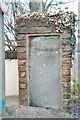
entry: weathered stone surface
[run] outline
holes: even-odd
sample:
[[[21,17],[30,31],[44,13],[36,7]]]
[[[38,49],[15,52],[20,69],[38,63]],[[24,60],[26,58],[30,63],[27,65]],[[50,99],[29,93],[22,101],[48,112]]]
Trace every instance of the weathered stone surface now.
[[[71,62],[70,56],[69,58],[62,58],[62,63],[65,64],[70,64]]]
[[[26,89],[27,88],[27,84],[25,83],[20,83],[19,86],[20,89]]]
[[[20,40],[22,41],[17,41],[17,46],[20,47],[25,47],[26,45],[26,40]]]
[[[47,27],[49,28],[45,27],[29,27],[31,28],[27,27],[29,28],[24,27],[20,30],[19,28],[18,33],[24,34],[27,33],[25,34],[32,33],[51,33],[52,31],[52,27]],[[17,38],[20,39],[20,36]]]
[[[24,96],[22,97],[20,97],[21,102],[22,101],[26,101],[28,99]]]
[[[62,48],[66,48],[64,47],[67,46],[65,47],[70,46],[71,43],[72,42],[66,39],[65,38],[62,42]]]
[[[70,76],[71,71],[69,70],[63,70],[62,73],[63,76]]]
[[[69,45],[64,45],[62,49],[63,49],[64,52],[70,52],[71,48],[71,46]]]
[[[25,100],[23,99],[20,100],[20,105],[27,106],[28,106],[28,100],[26,98]]]
[[[26,76],[26,72],[19,72],[19,77],[25,78],[24,77]]]
[[[66,112],[70,112],[71,110],[71,104],[66,105],[64,104],[63,103],[63,108]]]
[[[64,76],[62,79],[63,82],[70,82],[71,80],[70,74],[69,76]]]
[[[19,94],[24,96],[21,97],[25,97],[25,95],[27,99],[27,89],[19,89]]]
[[[17,28],[15,29],[22,27],[34,27],[38,25],[38,21],[32,18],[32,19],[27,18],[26,15],[27,14],[22,15],[26,18],[20,18],[18,22],[18,18],[16,21],[17,25]]]
[[[48,21],[48,20],[44,18],[42,20],[38,20],[37,23],[38,28],[39,27],[44,27],[42,26],[47,27],[52,27],[52,24],[46,21]]]
[[[19,66],[23,66],[26,65],[26,60],[18,60],[18,64]]]
[[[63,99],[63,103],[66,107],[70,107],[68,105],[72,104],[71,103],[71,98],[69,99]]]
[[[63,99],[63,108],[66,112],[70,112],[71,110],[71,98],[69,99]]]
[[[67,88],[71,88],[71,82],[63,82],[62,80],[62,86]]]
[[[26,100],[27,98],[27,89],[20,89],[19,93],[20,97],[20,100]],[[26,90],[26,91],[25,92],[25,90]]]
[[[35,33],[51,33],[52,31],[52,27],[47,27],[49,28],[45,27],[35,27]]]
[[[65,51],[62,52],[62,57],[64,58],[68,58],[72,55],[71,54],[70,52],[65,50]]]
[[[71,66],[71,64],[66,64],[66,63],[62,65],[62,69],[65,70],[70,70]]]
[[[71,92],[71,88],[69,87],[63,87],[63,93],[67,93],[65,92],[70,93]]]
[[[18,59],[21,60],[26,60],[27,59],[26,54],[27,53],[18,53]]]
[[[18,66],[19,72],[25,72],[26,70],[26,66]]]
[[[62,38],[64,39],[72,37],[71,36],[71,34],[66,32],[62,34]]]
[[[27,83],[27,78],[25,76],[24,78],[20,77],[19,78],[19,82],[23,83]]]
[[[18,32],[17,36],[17,40],[21,40],[21,41],[26,39],[26,35],[24,34],[19,34]],[[20,29],[20,28],[19,27],[19,29]]]
[[[18,47],[18,53],[25,53],[26,51],[26,47]]]
[[[69,37],[65,38],[62,38],[62,45],[70,45],[71,41],[71,37],[67,38]]]
[[[63,93],[63,99],[71,99],[71,93],[69,93],[65,92],[67,93]]]

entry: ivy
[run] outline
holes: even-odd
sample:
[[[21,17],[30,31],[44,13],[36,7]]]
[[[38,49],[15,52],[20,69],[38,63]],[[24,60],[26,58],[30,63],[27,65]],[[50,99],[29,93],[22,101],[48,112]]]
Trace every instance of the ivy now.
[[[71,42],[71,57],[74,61],[74,57],[73,57],[75,53],[75,48],[76,40],[75,31],[76,30],[72,29]]]
[[[78,21],[76,19],[76,15],[72,12],[68,10],[67,11],[65,10],[61,10],[57,11],[55,11],[51,14],[49,13],[41,14],[36,12],[32,12],[34,13],[28,15],[27,14],[22,16],[26,17],[25,18],[26,20],[28,16],[29,19],[33,19],[37,21],[37,22],[41,22],[40,21],[44,23],[45,21],[46,23],[51,25],[52,24],[53,28],[54,26],[55,32],[63,33],[65,28],[67,30],[68,29],[71,33],[71,58],[73,59],[75,51],[76,38],[75,34],[76,30],[75,32],[75,25],[76,27],[75,21],[77,24]],[[43,9],[45,9],[45,5],[43,1]]]

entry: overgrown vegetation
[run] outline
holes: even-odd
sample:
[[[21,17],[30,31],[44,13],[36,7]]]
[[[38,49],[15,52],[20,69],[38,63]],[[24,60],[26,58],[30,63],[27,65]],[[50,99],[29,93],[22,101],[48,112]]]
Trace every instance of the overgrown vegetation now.
[[[71,92],[72,90],[72,99],[75,100],[79,100],[80,98],[80,80],[78,80],[76,76],[73,75],[71,79],[72,81]]]

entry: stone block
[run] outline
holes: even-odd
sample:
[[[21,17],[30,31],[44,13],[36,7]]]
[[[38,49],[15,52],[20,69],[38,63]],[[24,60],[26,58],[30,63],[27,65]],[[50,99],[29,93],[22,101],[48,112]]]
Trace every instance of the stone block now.
[[[17,41],[17,46],[20,47],[26,47],[26,40],[20,40],[22,41]]]
[[[71,48],[71,46],[69,45],[66,45],[62,46],[62,51],[65,52],[70,52]]]
[[[62,79],[63,82],[70,82],[71,80],[70,74],[69,76],[64,76]]]
[[[71,113],[71,105],[65,105],[67,106],[63,105],[63,108],[66,112]]]
[[[36,33],[34,34],[38,33],[42,33],[40,34],[45,33],[51,33],[52,31],[52,27],[30,27],[26,28],[28,27],[23,27],[23,28],[18,30],[18,33],[22,34],[26,34],[24,33],[29,34],[27,33],[31,34],[29,33]],[[20,39],[20,36],[17,38]],[[23,39],[23,38],[22,37],[22,39]]]
[[[62,37],[63,39],[70,38],[71,38],[71,34],[67,32],[63,33],[62,32]]]
[[[63,87],[63,93],[70,93],[71,92],[71,88],[69,87]]]
[[[71,70],[63,70],[62,72],[62,76],[69,76],[71,74]]]
[[[19,73],[20,72],[25,72],[26,70],[26,66],[18,66]]]
[[[62,54],[63,59],[64,58],[68,58],[71,57],[71,52],[69,51],[63,51]]]
[[[27,89],[20,89],[19,93],[20,97],[20,100],[26,100],[28,95],[27,94]],[[26,91],[25,92],[25,90],[26,90]]]
[[[22,89],[26,89],[27,88],[27,84],[25,83],[19,83],[19,88]]]
[[[21,27],[33,27],[37,26],[37,20],[33,19],[33,17],[29,19],[29,17],[28,19],[26,14],[23,15],[24,19],[23,17],[20,21],[19,19],[20,22],[18,22],[17,30],[21,28],[19,27],[23,28]]]
[[[26,35],[24,34],[19,34],[18,32],[17,37],[18,42],[20,39],[21,41],[26,39]]]
[[[20,105],[27,106],[28,106],[28,100],[27,99],[25,100],[20,100]]]
[[[27,58],[26,53],[18,53],[18,59],[21,60],[26,60]]]
[[[25,76],[24,78],[20,77],[19,78],[19,82],[22,83],[27,83],[27,78]]]
[[[68,58],[62,58],[62,63],[65,64],[71,64],[71,58],[70,57]]]
[[[26,53],[26,47],[18,47],[17,50],[18,48],[18,53]]]
[[[35,27],[35,33],[51,33],[52,31],[52,27]]]
[[[62,80],[62,85],[63,89],[64,87],[68,88],[66,89],[71,88],[71,82],[63,82]]]
[[[40,27],[52,27],[52,24],[48,22],[48,19],[46,18],[42,18],[42,19],[37,21],[37,26]]]
[[[18,64],[19,66],[23,66],[26,65],[26,60],[18,60]]]
[[[71,94],[66,92],[67,93],[63,93],[63,99],[71,99]]]
[[[28,94],[27,96],[27,89],[19,89],[19,94],[23,99],[23,97],[27,98]]]
[[[26,72],[19,72],[19,77],[23,78],[26,77]]]
[[[71,64],[62,64],[62,70],[70,70],[71,66]]]
[[[71,99],[63,99],[63,108],[66,112],[70,112],[71,110]]]
[[[64,39],[64,42],[62,39],[62,48],[67,47],[69,46],[70,48],[71,44],[71,41],[67,39]]]

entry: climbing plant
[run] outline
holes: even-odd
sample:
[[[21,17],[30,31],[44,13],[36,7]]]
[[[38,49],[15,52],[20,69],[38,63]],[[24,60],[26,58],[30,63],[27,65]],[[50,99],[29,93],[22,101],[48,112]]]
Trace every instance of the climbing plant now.
[[[31,14],[24,14],[22,17],[25,17],[25,20],[27,16],[28,17],[31,19],[36,19],[34,20],[39,21],[43,23],[45,22],[48,24],[52,24],[53,28],[54,26],[55,31],[60,33],[61,31],[61,33],[64,32],[64,29],[69,30],[70,33],[71,31],[71,57],[73,60],[73,56],[75,52],[75,48],[76,40],[75,31],[76,33],[75,27],[76,15],[72,12],[68,10],[68,8],[63,9],[65,10],[57,9],[56,11],[52,11],[54,12],[50,14],[51,13],[45,13],[41,14],[36,12],[34,12]],[[22,16],[18,16],[20,17]],[[46,18],[46,21],[45,20]]]

